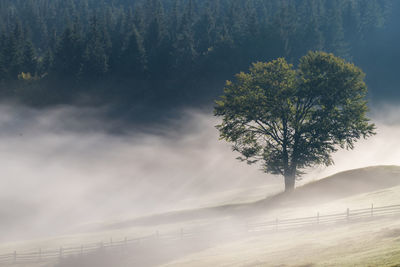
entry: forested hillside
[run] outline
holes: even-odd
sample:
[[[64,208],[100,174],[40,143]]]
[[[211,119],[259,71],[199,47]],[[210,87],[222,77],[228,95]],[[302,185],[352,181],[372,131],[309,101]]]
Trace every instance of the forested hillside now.
[[[394,0],[210,0],[1,0],[0,5],[0,76],[2,97],[13,97],[30,104],[41,105],[76,102],[85,103],[116,103],[122,107],[145,106],[162,107],[197,104],[210,100],[219,94],[224,81],[240,70],[246,70],[252,61],[265,61],[282,56],[293,62],[309,50],[324,50],[349,59],[353,58],[353,53],[368,36],[382,29],[390,16]]]

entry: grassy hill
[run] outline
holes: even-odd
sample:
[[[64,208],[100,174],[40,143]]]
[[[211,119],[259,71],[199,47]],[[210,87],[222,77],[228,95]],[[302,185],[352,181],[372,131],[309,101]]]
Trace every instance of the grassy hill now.
[[[338,173],[328,177],[309,183],[297,188],[293,193],[289,195],[282,193],[260,201],[257,203],[273,207],[279,207],[290,204],[291,205],[303,205],[328,202],[334,200],[349,197],[356,195],[389,188],[400,185],[400,166],[390,165],[392,166],[374,166],[350,170]]]
[[[260,232],[255,236],[213,247],[187,256],[166,265],[171,267],[176,266],[268,266],[291,266],[296,267],[315,266],[345,266],[398,267],[400,263],[400,216],[395,216],[335,225],[320,228],[316,227],[289,232],[281,231],[271,234],[264,234]],[[242,210],[247,211],[247,216],[252,211],[253,219],[263,221],[265,218],[287,214],[294,217],[303,216],[305,211],[322,211],[330,213],[340,211],[345,211],[345,207],[356,208],[375,203],[379,206],[396,204],[400,204],[400,166],[374,166],[342,172],[300,187],[293,193],[289,195],[282,193],[256,202],[241,206]],[[242,214],[242,220],[250,219]]]
[[[294,208],[302,206],[307,206],[326,203],[333,201],[371,192],[382,190],[400,185],[400,166],[372,166],[369,167],[345,171],[304,185],[298,188],[291,194],[280,193],[255,202],[250,203],[234,204],[210,207],[200,209],[186,210],[160,214],[138,218],[118,223],[108,225],[106,228],[111,229],[129,227],[137,225],[155,225],[205,219],[216,216],[220,217],[231,216],[243,216],[243,212],[247,216],[258,216],[263,213],[268,213],[277,209],[281,210],[285,208]]]
[[[116,263],[112,266],[128,266],[117,263],[123,260],[143,263],[136,266],[153,266],[169,262],[173,266],[208,266],[213,265],[236,266],[292,266],[364,266],[368,262],[375,262],[370,266],[381,266],[385,256],[388,264],[382,266],[392,266],[395,261],[400,259],[399,241],[400,223],[399,218],[386,218],[363,222],[315,229],[306,229],[288,233],[278,232],[272,235],[263,232],[231,240],[218,235],[218,229],[240,229],[246,221],[268,221],[272,218],[293,218],[309,216],[315,216],[318,210],[322,215],[345,211],[346,207],[355,208],[364,207],[376,202],[377,206],[400,204],[400,166],[376,166],[342,172],[297,188],[295,192],[289,195],[282,193],[254,202],[227,205],[159,214],[113,223],[87,224],[85,230],[79,233],[42,240],[35,240],[10,244],[0,244],[0,252],[7,253],[16,250],[28,251],[33,248],[44,248],[53,249],[61,246],[72,247],[82,244],[109,242],[110,238],[117,240],[152,235],[156,232],[162,235],[177,235],[183,228],[186,233],[195,233],[202,229],[212,229],[216,232],[210,236],[201,234],[202,243],[192,244],[193,240],[182,240],[181,243],[168,246],[168,251],[163,244],[150,243],[141,245],[143,252],[138,256],[137,251],[127,258],[109,254],[103,256]],[[94,266],[92,261],[97,260],[97,253],[85,266]],[[64,266],[82,266],[67,261]],[[378,242],[381,244],[379,249],[374,245]],[[49,266],[38,263],[38,267]],[[83,259],[71,258],[78,262]],[[290,254],[295,258],[286,258]],[[394,255],[389,257],[388,253]]]
[[[307,184],[297,189],[294,195],[296,196],[303,195],[303,196],[318,193],[320,197],[328,198],[333,197],[341,197],[373,191],[400,185],[400,166],[395,166],[375,166],[357,169],[341,172],[323,179]]]

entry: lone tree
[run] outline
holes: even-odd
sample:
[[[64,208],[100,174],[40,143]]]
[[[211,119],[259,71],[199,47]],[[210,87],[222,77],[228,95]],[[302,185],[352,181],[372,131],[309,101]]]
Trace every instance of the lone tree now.
[[[296,178],[300,177],[304,168],[322,164],[328,166],[333,164],[331,154],[340,148],[353,149],[356,141],[362,137],[366,138],[375,134],[375,125],[370,123],[366,115],[368,109],[365,98],[367,89],[364,79],[365,75],[360,68],[333,55],[322,52],[310,52],[301,58],[297,70],[282,57],[267,63],[258,62],[251,65],[249,73],[237,73],[235,82],[227,81],[223,95],[216,103],[214,114],[222,117],[222,123],[216,127],[220,130],[220,137],[233,144],[233,150],[240,152],[242,156],[237,158],[250,164],[261,162],[265,172],[284,176],[286,192],[294,190]]]

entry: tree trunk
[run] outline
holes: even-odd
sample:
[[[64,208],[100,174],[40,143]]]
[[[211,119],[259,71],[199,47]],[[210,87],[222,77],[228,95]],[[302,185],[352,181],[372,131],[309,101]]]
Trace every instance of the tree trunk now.
[[[285,186],[285,193],[288,193],[294,191],[295,187],[295,175],[293,174],[287,174],[284,176]]]

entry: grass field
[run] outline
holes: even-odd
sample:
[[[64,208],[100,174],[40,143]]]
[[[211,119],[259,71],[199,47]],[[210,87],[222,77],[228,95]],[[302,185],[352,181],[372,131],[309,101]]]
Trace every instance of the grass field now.
[[[92,266],[157,266],[161,265],[170,266],[386,266],[400,266],[400,217],[385,217],[327,226],[309,227],[290,231],[264,232],[253,232],[247,235],[234,236],[237,228],[248,222],[266,221],[276,218],[280,219],[313,216],[318,212],[322,215],[360,208],[368,208],[372,203],[376,206],[400,204],[400,167],[392,166],[378,166],[344,172],[301,187],[292,196],[278,195],[258,199],[254,203],[254,196],[249,196],[250,202],[240,203],[160,214],[118,222],[103,222],[96,224],[88,224],[85,229],[90,231],[44,239],[2,244],[0,246],[0,254],[15,251],[36,251],[40,249],[65,247],[98,242],[110,242],[110,238],[116,240],[158,234],[177,234],[182,228],[186,232],[195,232],[205,227],[215,229],[215,234],[202,235],[173,243],[153,243],[134,248],[122,256],[94,254],[90,260],[78,259],[64,261],[57,265],[57,261],[15,265],[19,267],[32,266],[36,267],[53,266],[67,267]],[[218,231],[231,230],[232,236],[218,235]],[[256,194],[260,195],[259,188]]]
[[[170,266],[361,266],[395,266],[400,263],[400,218],[391,218],[375,221],[351,223],[334,227],[314,229],[306,229],[287,232],[280,232],[273,234],[264,234],[254,237],[211,248],[165,265]]]

